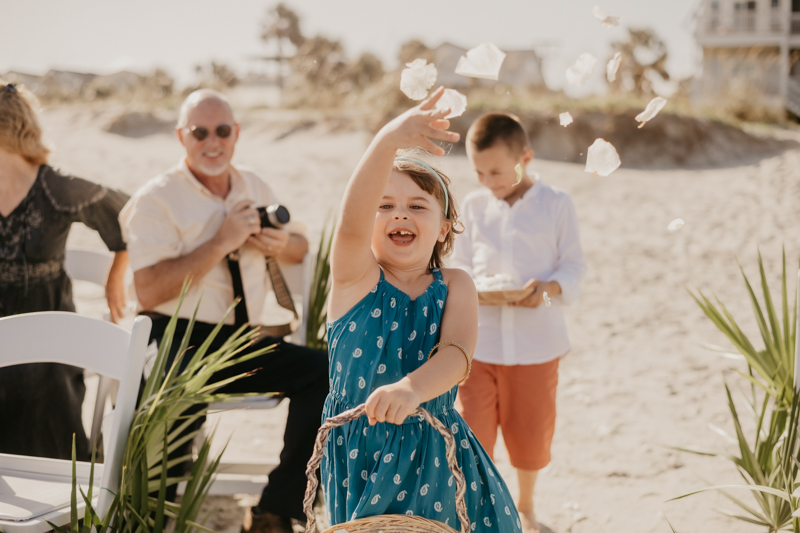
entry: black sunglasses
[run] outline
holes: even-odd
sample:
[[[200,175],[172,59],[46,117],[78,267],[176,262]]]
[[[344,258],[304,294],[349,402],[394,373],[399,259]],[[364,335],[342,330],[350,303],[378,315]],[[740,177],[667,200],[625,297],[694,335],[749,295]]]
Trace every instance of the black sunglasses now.
[[[209,136],[209,129],[202,126],[192,126],[184,128],[184,129],[191,133],[196,140],[203,141]],[[223,139],[227,138],[232,134],[233,126],[225,124],[223,124],[216,127],[214,131],[218,137]]]
[[[3,87],[3,92],[13,93],[17,93],[17,90],[15,84],[11,83],[9,83]]]

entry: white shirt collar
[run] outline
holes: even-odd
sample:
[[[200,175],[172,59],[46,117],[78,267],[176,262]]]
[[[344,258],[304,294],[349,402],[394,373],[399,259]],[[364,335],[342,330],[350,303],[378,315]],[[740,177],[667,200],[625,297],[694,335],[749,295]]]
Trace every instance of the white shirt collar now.
[[[207,196],[215,198],[223,202],[232,197],[237,197],[245,188],[245,184],[243,179],[233,165],[229,165],[229,169],[231,178],[231,188],[226,198],[221,198],[212,193],[204,184],[200,182],[187,165],[185,158],[183,157],[177,167],[186,180],[195,188]]]
[[[541,179],[538,173],[534,172],[532,175],[534,183],[513,205],[509,205],[505,200],[492,196],[492,198],[498,206],[504,206],[505,209],[510,209],[519,204],[532,200],[538,194],[542,187]]]

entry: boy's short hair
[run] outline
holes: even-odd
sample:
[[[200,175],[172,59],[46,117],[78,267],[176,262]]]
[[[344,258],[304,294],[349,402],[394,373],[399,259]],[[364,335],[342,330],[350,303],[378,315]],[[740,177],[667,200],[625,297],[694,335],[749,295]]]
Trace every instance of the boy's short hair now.
[[[518,117],[508,113],[489,113],[481,116],[470,127],[467,134],[467,142],[469,146],[477,151],[483,151],[501,142],[516,154],[530,149],[528,137]]]

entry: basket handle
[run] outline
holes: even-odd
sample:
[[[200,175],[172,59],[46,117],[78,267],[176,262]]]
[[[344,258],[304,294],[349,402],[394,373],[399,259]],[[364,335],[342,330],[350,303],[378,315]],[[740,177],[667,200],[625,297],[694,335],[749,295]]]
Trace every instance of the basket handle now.
[[[313,511],[313,506],[316,496],[318,481],[316,474],[322,460],[324,450],[330,430],[343,425],[364,415],[366,410],[365,404],[361,404],[334,417],[328,418],[318,431],[313,452],[306,469],[306,475],[308,479],[304,500],[304,511],[307,517],[306,533],[310,533],[315,530],[316,517]],[[454,477],[456,485],[456,512],[462,527],[462,533],[470,533],[470,524],[465,503],[466,481],[456,459],[456,443],[455,439],[446,426],[422,407],[418,407],[410,416],[419,416],[433,426],[444,438],[446,447],[446,457],[449,468]]]

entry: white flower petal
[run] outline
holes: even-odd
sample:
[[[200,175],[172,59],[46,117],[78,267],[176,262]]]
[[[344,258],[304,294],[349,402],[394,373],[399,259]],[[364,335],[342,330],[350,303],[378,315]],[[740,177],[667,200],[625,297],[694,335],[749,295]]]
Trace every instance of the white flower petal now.
[[[610,143],[601,138],[597,138],[588,150],[585,172],[601,176],[607,176],[619,167],[621,163],[619,156],[614,146]]]
[[[436,80],[438,72],[433,64],[428,65],[426,60],[422,59],[417,59],[412,62],[407,64],[407,68],[402,71],[400,87],[402,92],[412,100],[421,100],[427,97],[427,91],[432,87]]]
[[[548,295],[547,292],[543,292],[543,300],[547,308],[551,307],[551,300]]]
[[[559,116],[561,126],[565,127],[572,123],[573,123],[573,118],[569,112],[564,112],[566,113],[561,113]]]
[[[643,112],[636,116],[635,119],[641,124],[637,127],[641,128],[649,121],[653,119],[663,108],[668,101],[662,97],[656,97],[650,101]]]
[[[668,230],[671,231],[676,231],[683,227],[685,223],[683,219],[679,218],[676,219],[672,221],[671,221],[669,225],[668,226]]]
[[[484,43],[468,51],[465,56],[460,57],[454,73],[464,76],[493,80],[497,80],[499,75],[499,71],[506,56],[507,55],[491,43]]]
[[[457,117],[462,115],[466,109],[467,104],[467,100],[466,96],[455,90],[451,89],[445,89],[444,93],[435,105],[436,109],[450,109],[450,113],[444,118],[448,119]]]
[[[595,6],[592,11],[593,15],[606,27],[615,26],[619,26],[619,17],[607,16],[602,10],[599,6]]]
[[[608,62],[606,68],[606,75],[608,82],[614,82],[616,79],[616,74],[619,68],[621,62],[622,56],[621,52],[617,52]]]
[[[575,64],[566,71],[567,80],[569,84],[579,87],[583,85],[592,75],[597,62],[597,60],[591,53],[583,53],[578,58]]]

